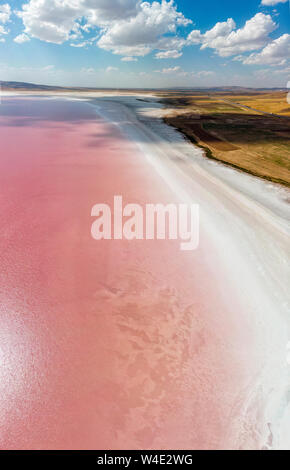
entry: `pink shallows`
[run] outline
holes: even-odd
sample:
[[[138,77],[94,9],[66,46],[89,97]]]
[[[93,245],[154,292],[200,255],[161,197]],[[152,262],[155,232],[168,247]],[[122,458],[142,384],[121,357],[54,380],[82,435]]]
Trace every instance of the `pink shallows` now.
[[[96,117],[94,108],[84,103],[66,101],[8,98],[3,100],[0,122],[0,199],[1,203],[0,224],[1,301],[0,320],[0,446],[4,449],[160,449],[222,448],[227,446],[233,413],[243,371],[235,350],[239,336],[239,326],[233,323],[216,283],[217,271],[208,265],[210,247],[203,238],[199,251],[190,254],[180,251],[178,241],[94,241],[91,237],[91,209],[95,203],[112,203],[114,195],[122,194],[126,203],[175,202],[175,196],[155,172],[134,144],[125,139],[117,128]]]

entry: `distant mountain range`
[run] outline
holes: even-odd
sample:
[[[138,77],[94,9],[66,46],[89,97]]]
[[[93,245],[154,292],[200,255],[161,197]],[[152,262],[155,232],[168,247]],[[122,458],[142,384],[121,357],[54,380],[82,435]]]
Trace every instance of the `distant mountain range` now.
[[[242,92],[247,93],[251,93],[266,91],[283,91],[287,92],[290,89],[277,87],[273,88],[254,88],[235,86],[223,86],[219,87],[178,87],[163,89],[155,89],[143,88],[143,90],[151,90],[162,91],[166,90],[183,92],[205,91],[212,92],[237,93]],[[65,87],[44,85],[28,83],[24,82],[4,81],[0,81],[0,85],[2,89],[7,90],[19,90],[28,91],[32,90],[47,91],[53,91],[57,90],[61,91],[70,90],[74,90],[78,91],[83,90],[107,90],[111,88],[76,87]],[[132,90],[134,89],[124,88],[121,90],[126,91]]]
[[[0,81],[0,86],[4,89],[8,89],[37,90],[48,90],[63,89],[62,87],[58,87],[52,86],[33,84],[24,82],[4,81]]]
[[[251,92],[262,91],[266,90],[267,91],[289,91],[288,89],[283,87],[261,88],[242,87],[240,86],[221,86],[219,87],[179,87],[173,88],[173,90],[184,91],[207,90],[219,92]]]

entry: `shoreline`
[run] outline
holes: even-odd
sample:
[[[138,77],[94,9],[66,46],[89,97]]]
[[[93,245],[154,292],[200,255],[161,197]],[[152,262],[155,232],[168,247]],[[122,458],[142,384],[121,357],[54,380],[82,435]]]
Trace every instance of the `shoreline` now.
[[[246,196],[240,193],[237,199],[237,190],[240,188],[234,186],[234,190],[225,187],[224,181],[220,181],[218,186],[216,185],[217,181],[215,179],[211,179],[209,174],[205,175],[202,173],[198,172],[197,175],[205,177],[205,184],[210,184],[214,192],[219,188],[222,190],[221,194],[218,189],[218,194],[225,196],[227,192],[233,198],[230,204],[231,205],[233,200],[240,201],[241,205],[237,206],[241,209],[244,203],[246,203],[241,214],[245,218],[249,218],[247,230],[251,227],[250,231],[252,234],[249,240],[249,244],[248,249],[250,253],[252,252],[257,254],[260,250],[260,254],[256,260],[257,264],[255,269],[253,265],[253,259],[249,266],[247,262],[243,269],[245,269],[247,273],[244,278],[242,284],[248,285],[248,287],[257,300],[256,307],[256,318],[255,322],[261,321],[263,325],[263,329],[259,332],[260,338],[260,345],[256,345],[261,352],[264,348],[264,353],[267,357],[267,362],[262,367],[268,371],[264,377],[260,377],[258,381],[259,382],[263,383],[263,387],[267,388],[265,395],[269,394],[268,398],[272,404],[269,410],[269,406],[267,403],[267,398],[264,404],[265,408],[265,420],[271,423],[272,428],[274,447],[285,446],[283,439],[283,430],[281,437],[280,432],[280,423],[274,421],[277,419],[276,414],[280,408],[281,404],[281,392],[283,396],[283,389],[286,390],[288,386],[289,381],[288,371],[286,361],[288,338],[290,337],[290,329],[289,320],[287,317],[287,308],[281,309],[281,302],[283,298],[289,300],[289,293],[287,296],[287,288],[286,283],[279,296],[275,299],[270,300],[270,297],[261,304],[260,298],[261,300],[267,291],[274,287],[271,284],[274,280],[272,271],[270,277],[267,276],[270,274],[269,268],[275,272],[283,279],[288,279],[286,272],[284,277],[281,263],[285,258],[287,251],[287,237],[289,234],[289,226],[284,224],[280,218],[270,214],[268,211],[268,207],[262,209],[261,204],[256,199],[251,201],[248,210],[246,207],[250,200],[248,193]],[[176,183],[176,176],[180,177],[180,169],[182,174],[182,181],[186,184],[185,188],[189,189],[193,182],[193,180],[188,180],[189,173],[192,168],[193,162],[186,156],[185,147],[181,146],[181,148],[174,148],[179,153],[184,152],[185,160],[182,160],[182,158],[178,161],[174,158],[170,160],[167,153],[166,157],[157,157],[159,151],[154,151],[154,156],[150,156],[151,162],[158,171],[160,175],[167,179],[174,178]],[[275,268],[273,263],[271,269],[267,261],[262,269],[263,262],[263,258],[265,258],[264,248],[261,248],[260,244],[264,245],[263,239],[267,233],[268,240],[265,246],[268,246],[268,250],[274,239],[276,244],[280,237],[280,246],[282,251],[279,254],[280,248],[276,252],[276,257],[279,260]],[[268,344],[273,344],[273,348],[277,348],[278,344],[280,345],[281,362],[278,366],[276,357],[270,357],[267,352]],[[233,247],[233,256],[229,261],[228,271],[229,279],[233,276],[237,278],[235,273],[236,269],[232,270],[232,262],[237,256],[236,247]],[[240,231],[233,231],[231,228],[231,241],[229,238],[228,240],[227,248],[228,250],[233,241],[241,239]],[[257,282],[256,284],[257,279],[253,279],[257,276],[252,277],[257,267],[262,273],[266,267],[266,270],[260,280],[261,284],[259,288]],[[152,135],[152,126],[149,121],[149,131],[147,127],[148,136],[148,140],[154,143],[153,135],[156,130],[154,127],[157,125],[154,120]],[[280,371],[281,376],[275,373],[276,379],[273,378],[273,383],[270,378],[271,387],[269,389],[266,385],[269,381],[268,373],[273,374],[273,367]],[[258,405],[260,398],[263,402],[263,398],[260,396],[260,385],[257,384],[256,397],[253,402],[257,402],[254,406],[260,406]],[[146,143],[140,145],[141,150],[146,154],[151,154],[150,144],[146,148]],[[240,261],[237,260],[237,268],[239,273],[241,273],[242,265],[247,257],[243,261],[239,255]],[[266,435],[269,429],[265,422],[265,437],[261,439],[266,447],[268,441]],[[274,395],[271,399],[269,398],[273,387],[275,388],[274,384],[276,384],[277,390],[277,396]],[[255,303],[251,300],[248,307],[244,306],[245,312],[250,311]],[[144,131],[143,125],[146,127],[148,121],[144,120],[144,115],[142,115],[142,121],[140,131]],[[212,220],[207,218],[207,222],[208,226],[206,230],[208,236]],[[210,210],[203,205],[203,201],[201,198],[200,203],[202,208],[207,211]],[[256,238],[259,233],[257,246],[257,240],[255,240],[255,250],[252,245],[254,241],[253,235]],[[220,253],[223,251],[224,247],[224,242],[222,242],[219,249]],[[284,344],[281,349],[281,340],[284,335],[285,335]],[[131,103],[128,104],[129,110],[134,113]],[[186,174],[187,184],[184,178],[184,172],[187,167]],[[227,205],[230,203],[227,196],[225,200]],[[134,141],[134,134],[128,134]],[[234,170],[230,170],[235,172],[237,179],[239,174]],[[169,148],[167,147],[163,151],[169,152]],[[266,184],[263,180],[258,180],[261,181],[261,185]],[[238,286],[242,280],[236,280]],[[280,391],[278,385],[280,379],[281,385]],[[286,417],[289,411],[285,410],[282,414],[286,413]],[[249,422],[254,417],[248,416]],[[218,224],[214,223],[215,231]],[[170,167],[171,172],[167,173],[168,168]],[[280,310],[280,321],[277,322],[279,315]],[[247,178],[247,175],[243,173],[243,177]],[[125,134],[128,135],[125,125]],[[262,215],[265,210],[265,219]],[[246,279],[249,275],[252,280]],[[276,339],[273,343],[273,337],[276,336]],[[274,334],[275,326],[277,336]],[[130,114],[126,119],[130,120]],[[122,127],[122,123],[118,123],[118,125]],[[284,403],[286,410],[288,405]],[[156,161],[156,157],[159,162],[159,165]],[[114,105],[118,108],[118,103]],[[236,232],[236,237],[232,235]],[[139,121],[140,116],[136,117]],[[198,187],[200,191],[200,186],[198,183]],[[289,208],[286,203],[286,208],[289,209]],[[285,360],[285,366],[282,364]],[[135,125],[139,125],[138,121]],[[178,169],[178,173],[174,171]],[[213,178],[217,178],[215,174]],[[280,191],[284,192],[284,188]],[[277,221],[279,225],[275,225]],[[135,141],[138,140],[135,136]],[[223,262],[226,260],[223,257]],[[257,424],[258,428],[261,425]],[[181,190],[178,188],[177,192]],[[203,192],[204,196],[207,194]],[[265,234],[262,232],[266,230]],[[273,257],[271,253],[270,258]],[[288,425],[286,423],[286,430]],[[271,222],[269,226],[267,224]],[[288,270],[288,276],[289,274],[289,268]],[[281,384],[285,381],[285,384]],[[253,406],[253,403],[249,407]],[[285,438],[287,435],[285,432]],[[247,256],[246,253],[243,254]],[[266,277],[268,278],[266,282]],[[240,300],[242,302],[241,297]]]
[[[176,127],[176,125],[170,123],[166,117],[164,119],[165,124],[169,125],[179,132],[183,134],[186,139],[194,145],[202,149],[204,153],[205,158],[206,158],[219,162],[236,170],[250,175],[264,180],[268,182],[274,183],[282,186],[283,187],[290,188],[290,184],[286,181],[273,177],[267,176],[257,172],[252,171],[248,169],[242,167],[218,157],[218,156],[214,155],[213,150],[203,142],[200,140],[198,140],[196,136],[192,136],[187,133],[180,127]]]
[[[148,99],[153,98],[161,105],[166,113],[166,104],[163,97],[151,91],[137,93],[126,90],[114,91],[114,90],[90,92],[90,91],[52,91],[28,91],[24,90],[14,91],[4,91],[0,90],[0,101],[2,96],[28,96],[51,97],[56,96],[66,98],[75,97],[79,99],[84,99],[108,97],[125,97],[136,96]],[[290,183],[282,179],[272,176],[268,176],[257,171],[254,171],[238,165],[215,155],[214,151],[211,147],[201,140],[193,132],[191,133],[187,132],[182,126],[178,126],[174,123],[170,122],[172,118],[164,113],[161,118],[166,125],[171,127],[184,136],[185,139],[193,145],[201,149],[205,158],[219,163],[240,172],[279,186],[288,190],[290,187]],[[279,117],[285,119],[284,115]]]
[[[289,145],[290,117],[252,109],[239,103],[235,103],[230,95],[227,100],[224,95],[195,93],[186,97],[178,93],[174,95],[164,95],[161,100],[166,109],[164,119],[166,123],[177,129],[190,141],[204,149],[206,156],[238,170],[286,187],[290,188],[289,164],[286,163],[289,158]],[[260,106],[271,106],[273,97],[269,92],[269,95],[262,96]],[[241,95],[238,99],[243,102],[246,98],[251,99],[246,95]],[[276,99],[281,101],[285,96],[280,94]]]

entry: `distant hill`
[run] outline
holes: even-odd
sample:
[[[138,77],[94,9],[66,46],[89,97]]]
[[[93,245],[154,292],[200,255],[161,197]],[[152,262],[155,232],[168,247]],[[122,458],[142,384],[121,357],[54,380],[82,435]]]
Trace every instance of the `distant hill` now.
[[[286,92],[290,90],[282,87],[264,88],[255,88],[235,86],[221,86],[219,87],[179,87],[171,88],[170,91],[175,91],[188,93],[197,92],[225,93],[239,94],[240,93],[248,93],[271,92]]]
[[[275,92],[281,91],[286,92],[290,89],[277,87],[275,88],[254,88],[235,86],[222,86],[220,87],[176,87],[164,89],[140,88],[136,88],[134,90],[161,91],[175,91],[188,93],[191,92],[234,93],[234,94],[241,93],[248,93],[267,92],[271,91]],[[0,86],[5,90],[21,90],[26,91],[33,90],[46,91],[63,90],[61,91],[70,90],[80,91],[91,90],[112,90],[112,88],[76,87],[68,87],[52,86],[39,84],[35,84],[23,82],[7,81],[0,81]],[[123,88],[119,90],[126,91],[132,91],[133,89]]]
[[[33,90],[48,90],[63,89],[62,87],[58,87],[52,86],[33,84],[24,82],[4,81],[0,81],[0,86],[4,89],[12,89]]]

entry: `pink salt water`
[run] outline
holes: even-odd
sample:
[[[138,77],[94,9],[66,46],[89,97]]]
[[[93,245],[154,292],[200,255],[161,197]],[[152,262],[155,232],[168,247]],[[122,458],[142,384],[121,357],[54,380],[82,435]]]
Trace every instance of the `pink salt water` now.
[[[217,449],[229,446],[233,417],[238,404],[243,366],[236,352],[240,345],[239,325],[235,324],[216,281],[217,271],[209,263],[210,247],[203,237],[198,250],[192,253],[180,251],[179,241],[94,241],[91,236],[91,209],[97,202],[112,205],[114,195],[122,195],[125,203],[175,203],[176,197],[150,165],[135,143],[127,140],[116,127],[98,117],[93,106],[78,101],[24,98],[4,98],[0,110],[0,261],[1,267],[0,300],[0,448],[7,449]]]

